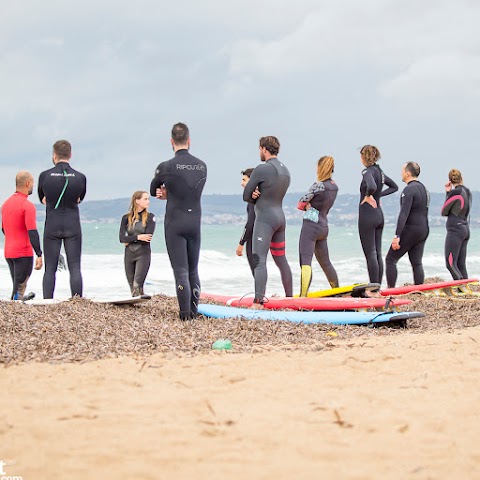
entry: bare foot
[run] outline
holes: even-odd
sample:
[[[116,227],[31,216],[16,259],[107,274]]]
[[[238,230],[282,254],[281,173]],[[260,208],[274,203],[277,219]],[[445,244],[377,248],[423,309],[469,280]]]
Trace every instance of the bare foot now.
[[[263,310],[264,308],[264,306],[262,304],[258,303],[253,303],[251,307],[250,308],[250,309],[259,310]]]

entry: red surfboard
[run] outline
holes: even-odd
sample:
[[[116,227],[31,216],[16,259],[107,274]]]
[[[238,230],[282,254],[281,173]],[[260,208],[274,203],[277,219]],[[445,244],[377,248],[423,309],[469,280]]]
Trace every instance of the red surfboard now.
[[[325,311],[362,310],[376,308],[390,309],[411,303],[411,300],[401,299],[369,298],[339,297],[313,298],[305,297],[270,297],[263,304],[264,308],[276,310],[288,309],[295,310],[302,310]],[[204,300],[212,300],[229,306],[240,307],[250,307],[253,303],[253,297],[246,297],[230,296],[202,293],[201,298]]]
[[[472,283],[478,283],[479,279],[463,279],[459,280],[454,280],[442,282],[427,284],[414,285],[410,285],[380,290],[380,294],[383,296],[390,296],[406,294],[418,292],[428,292],[440,294],[445,293],[450,293],[447,291],[453,287],[463,286]]]

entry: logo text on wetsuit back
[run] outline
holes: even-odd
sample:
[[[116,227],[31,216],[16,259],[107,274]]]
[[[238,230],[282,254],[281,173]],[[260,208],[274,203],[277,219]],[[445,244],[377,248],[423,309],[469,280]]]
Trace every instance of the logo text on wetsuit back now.
[[[51,173],[50,176],[54,176],[69,177],[75,177],[75,174],[73,173]]]
[[[189,164],[176,164],[177,169],[184,170],[184,169],[191,170],[205,170],[205,166],[201,164],[187,165]]]

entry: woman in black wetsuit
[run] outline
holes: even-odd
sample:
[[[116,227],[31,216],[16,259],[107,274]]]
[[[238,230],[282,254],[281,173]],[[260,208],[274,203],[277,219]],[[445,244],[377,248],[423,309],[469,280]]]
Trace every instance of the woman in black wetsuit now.
[[[360,198],[358,224],[360,238],[364,254],[366,259],[370,282],[381,284],[383,273],[383,263],[381,249],[381,245],[384,222],[383,212],[380,205],[380,198],[393,193],[399,190],[397,184],[387,176],[384,173],[377,163],[381,156],[379,151],[374,145],[365,145],[360,151],[362,164],[366,167],[362,172],[362,181],[360,187]],[[389,188],[383,189],[384,183]]]
[[[127,280],[129,284],[132,296],[144,295],[144,283],[150,266],[151,258],[151,249],[150,244],[155,228],[155,216],[147,211],[150,201],[148,192],[144,191],[138,191],[133,194],[129,209],[129,213],[125,214],[122,218],[119,235],[120,242],[126,244],[124,261]]]
[[[334,168],[334,158],[329,156],[324,156],[319,159],[317,166],[317,180],[308,191],[298,202],[297,208],[305,212],[299,242],[299,252],[301,271],[300,297],[306,297],[311,283],[312,275],[311,262],[314,253],[328,280],[331,287],[335,288],[339,286],[337,274],[330,261],[327,242],[328,230],[327,214],[334,203],[338,192],[338,187],[331,178]]]
[[[445,242],[445,254],[446,266],[454,280],[467,279],[468,277],[466,266],[467,245],[470,238],[469,217],[472,201],[472,195],[470,190],[463,185],[463,180],[460,170],[452,169],[449,173],[449,181],[445,184],[446,199],[441,212],[442,216],[447,216],[446,229],[447,227],[447,234]]]

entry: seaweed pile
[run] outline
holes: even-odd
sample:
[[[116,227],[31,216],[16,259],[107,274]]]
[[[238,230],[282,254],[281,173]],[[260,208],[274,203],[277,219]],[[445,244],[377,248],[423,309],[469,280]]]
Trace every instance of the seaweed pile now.
[[[227,338],[231,340],[234,352],[253,352],[284,349],[318,350],[331,347],[333,339],[352,340],[362,336],[395,335],[412,335],[423,332],[444,332],[480,325],[480,297],[475,296],[455,297],[441,297],[413,294],[406,296],[413,303],[401,309],[407,311],[419,311],[425,313],[425,318],[408,320],[408,328],[318,325],[295,324],[288,322],[250,321],[239,319],[213,319],[200,316],[197,320],[184,322],[178,319],[178,305],[175,298],[162,295],[153,296],[151,301],[136,305],[119,306],[96,303],[80,298],[49,306],[30,306],[17,302],[0,302],[0,363],[7,365],[33,361],[58,363],[65,362],[82,362],[128,355],[141,356],[162,352],[175,355],[192,355],[211,350],[213,342],[220,338]]]

